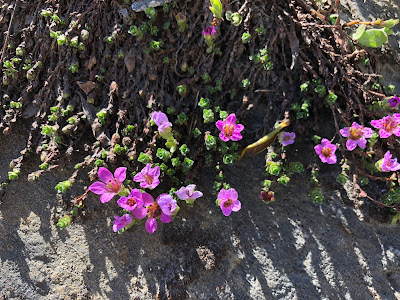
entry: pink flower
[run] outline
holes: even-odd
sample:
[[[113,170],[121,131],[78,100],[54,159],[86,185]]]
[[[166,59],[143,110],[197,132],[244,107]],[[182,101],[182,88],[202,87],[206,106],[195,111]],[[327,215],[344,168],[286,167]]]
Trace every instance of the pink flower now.
[[[126,226],[130,224],[133,220],[133,217],[129,214],[125,214],[125,215],[121,217],[117,216],[114,216],[115,218],[114,222],[113,227],[114,232],[116,232],[122,229]]]
[[[215,33],[215,28],[214,26],[210,27],[212,26],[207,26],[202,32],[203,35],[208,36],[213,36]]]
[[[330,143],[330,141],[324,138],[321,143],[321,144],[315,146],[314,148],[316,152],[319,156],[320,158],[323,163],[334,164],[337,162],[337,158],[335,154],[336,149],[337,151],[337,146]]]
[[[153,120],[158,127],[158,129],[161,133],[165,134],[169,131],[171,130],[172,125],[169,121],[167,116],[162,112],[153,112],[152,117]]]
[[[154,201],[153,197],[149,194],[147,193],[143,193],[138,189],[132,189],[130,193],[127,197],[121,197],[117,202],[118,205],[122,208],[131,211],[134,217],[138,219],[142,219],[147,215],[147,211],[145,207],[151,205]]]
[[[284,133],[280,134],[279,139],[283,146],[287,146],[294,143],[294,138],[295,140],[296,134],[293,132],[282,132]]]
[[[234,113],[232,113],[227,117],[225,121],[220,120],[216,122],[217,129],[218,128],[221,132],[219,135],[220,139],[226,142],[230,140],[235,141],[241,140],[243,136],[239,133],[245,128],[242,124],[236,124],[236,117]]]
[[[391,108],[394,108],[398,106],[400,102],[400,98],[395,96],[392,97],[387,100]]]
[[[148,188],[153,189],[158,186],[159,182],[160,184],[159,178],[160,174],[160,170],[159,166],[157,166],[153,168],[151,168],[151,164],[147,164],[142,170],[142,171],[134,176],[134,181],[136,182],[140,182],[140,186],[143,188]]]
[[[372,120],[371,123],[372,126],[378,129],[380,129],[379,132],[380,138],[386,138],[392,135],[393,134],[400,137],[400,114],[396,113],[397,114],[389,115],[379,120]]]
[[[397,158],[393,158],[392,160],[392,154],[389,152],[391,151],[387,151],[384,156],[382,163],[381,168],[383,172],[396,171],[400,169],[400,165],[397,161]]]
[[[229,216],[233,210],[235,213],[241,209],[241,203],[238,199],[238,194],[236,190],[232,188],[228,190],[223,189],[219,192],[218,196],[218,200],[217,200],[222,210],[222,212],[225,216]]]
[[[158,199],[147,207],[148,218],[145,224],[145,228],[147,232],[151,234],[155,232],[157,228],[157,223],[156,219],[160,216],[160,221],[164,223],[170,223],[172,219],[172,215],[177,212],[178,208],[176,201],[168,194],[162,194],[156,198]]]
[[[346,127],[340,130],[339,129],[340,134],[344,137],[348,137],[348,139],[346,143],[346,146],[349,151],[353,151],[357,146],[357,144],[360,148],[365,149],[367,141],[366,138],[368,138],[372,137],[373,133],[372,129],[367,127],[362,126],[358,124],[354,121],[351,127]]]
[[[114,177],[109,170],[101,166],[98,171],[98,177],[102,182],[97,181],[90,186],[89,190],[96,194],[101,195],[100,199],[102,203],[106,203],[112,199],[114,195],[118,194],[123,188],[122,182],[126,179],[126,169],[128,168],[123,167],[117,168],[114,173]]]
[[[203,193],[199,191],[194,191],[196,187],[196,185],[192,184],[193,185],[189,185],[186,187],[182,187],[177,191],[175,193],[181,200],[185,200],[187,203],[192,204],[194,201],[196,199],[203,196]]]

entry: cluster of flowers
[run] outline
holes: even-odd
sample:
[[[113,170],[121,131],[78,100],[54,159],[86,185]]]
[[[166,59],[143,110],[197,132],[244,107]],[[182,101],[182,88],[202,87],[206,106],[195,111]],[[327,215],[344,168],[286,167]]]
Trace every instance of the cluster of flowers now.
[[[120,216],[115,216],[112,229],[116,232],[133,223],[135,219],[140,220],[147,217],[145,224],[145,228],[148,233],[152,233],[156,231],[157,227],[157,219],[164,223],[170,223],[172,220],[172,216],[176,215],[179,209],[177,202],[171,195],[165,193],[158,196],[155,201],[150,194],[135,188],[130,190],[124,187],[123,183],[126,178],[126,167],[120,167],[115,170],[114,175],[106,168],[100,167],[98,171],[98,176],[100,180],[92,184],[88,189],[94,193],[100,195],[100,202],[107,203],[116,195],[120,196],[116,203],[123,209],[130,212]],[[220,131],[221,129],[220,138],[224,141],[236,141],[242,139],[240,132],[245,128],[240,124],[236,124],[236,118],[235,114],[230,114],[225,121],[219,121],[215,124]],[[233,211],[236,212],[241,209],[241,203],[238,199],[238,193],[234,188],[227,189],[221,189],[218,195],[217,202],[225,216],[229,216]],[[140,188],[153,190],[159,185],[160,169],[158,165],[153,168],[151,164],[147,164],[139,173],[134,176],[133,181],[140,183]],[[151,117],[157,126],[161,136],[167,140],[167,144],[169,148],[176,147],[176,142],[173,137],[171,129],[172,125],[165,114],[161,112],[154,112]],[[203,196],[203,192],[195,191],[196,185],[192,184],[185,187],[183,186],[175,193],[178,198],[189,204],[193,204],[195,200]]]
[[[98,176],[101,181],[93,183],[88,189],[94,193],[101,195],[100,199],[102,203],[108,202],[116,195],[120,196],[117,204],[124,209],[130,211],[130,214],[126,214],[121,217],[115,216],[113,230],[117,232],[133,222],[133,217],[137,219],[143,219],[147,216],[145,227],[148,233],[153,233],[157,228],[157,218],[159,217],[160,221],[164,223],[168,223],[172,221],[172,216],[178,212],[179,208],[175,199],[170,195],[165,193],[158,196],[155,201],[151,195],[136,188],[129,190],[124,187],[122,183],[126,178],[126,167],[121,167],[116,169],[113,175],[107,168],[99,167]],[[140,183],[140,187],[145,188],[153,189],[159,185],[160,168],[157,166],[153,168],[148,163],[142,170],[142,171],[134,176],[134,181]],[[186,187],[182,187],[175,193],[179,199],[192,203],[198,198],[203,196],[202,192],[195,191],[196,185],[189,185]]]
[[[362,149],[366,149],[367,138],[371,138],[373,135],[373,131],[371,128],[362,126],[355,122],[353,122],[352,126],[341,129],[340,134],[344,137],[348,138],[346,142],[346,146],[347,150],[352,151],[358,146]],[[400,137],[400,114],[396,113],[377,120],[372,120],[370,123],[374,128],[379,129],[379,138],[387,138],[393,135]],[[334,164],[338,161],[335,152],[337,150],[337,146],[333,144],[328,140],[324,138],[319,145],[316,145],[314,149],[323,163]],[[379,160],[376,165],[380,171],[387,172],[400,170],[400,165],[397,161],[397,158],[393,158],[389,150],[384,155],[383,159]],[[398,105],[400,101],[397,97],[393,97],[394,101],[390,102],[394,105]]]
[[[121,208],[131,212],[121,216],[115,216],[113,227],[114,233],[131,224],[135,218],[139,220],[143,219],[147,216],[145,224],[145,228],[148,233],[153,233],[157,228],[157,219],[164,223],[170,223],[172,220],[172,216],[176,215],[179,209],[177,202],[171,195],[165,193],[158,196],[155,201],[151,195],[136,188],[129,191],[122,184],[126,177],[126,167],[121,167],[116,169],[113,175],[107,168],[99,167],[98,176],[101,181],[93,183],[88,189],[96,194],[101,195],[100,199],[102,203],[108,202],[116,195],[121,196],[117,202]],[[225,216],[229,216],[233,210],[235,213],[241,209],[241,204],[238,198],[238,194],[235,189],[231,188],[227,190],[223,189],[219,192],[217,202]],[[152,189],[156,187],[159,183],[160,170],[158,166],[151,168],[151,164],[147,164],[140,173],[134,176],[134,182],[140,182],[140,187]],[[192,184],[185,187],[181,187],[175,194],[180,199],[191,205],[197,199],[203,196],[203,192],[195,191],[196,185]]]

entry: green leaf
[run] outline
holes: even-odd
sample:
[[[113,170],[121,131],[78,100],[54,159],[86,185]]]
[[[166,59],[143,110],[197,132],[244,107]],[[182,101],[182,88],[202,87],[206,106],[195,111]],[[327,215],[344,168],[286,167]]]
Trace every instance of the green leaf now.
[[[216,18],[222,19],[222,4],[220,0],[210,0],[211,5],[210,9]]]
[[[365,24],[361,24],[363,25],[360,25],[356,31],[352,36],[353,39],[357,40],[361,38],[361,37],[364,33],[366,29],[366,25]]]
[[[359,43],[364,46],[367,47],[377,48],[382,46],[383,44],[387,42],[388,38],[387,34],[381,29],[370,29],[366,31],[365,31],[361,37],[358,40]]]
[[[391,28],[399,23],[399,19],[388,19],[390,20],[385,21],[385,27],[387,28]]]
[[[392,33],[393,35],[393,30],[387,27],[386,27],[383,29],[387,36],[391,35]]]

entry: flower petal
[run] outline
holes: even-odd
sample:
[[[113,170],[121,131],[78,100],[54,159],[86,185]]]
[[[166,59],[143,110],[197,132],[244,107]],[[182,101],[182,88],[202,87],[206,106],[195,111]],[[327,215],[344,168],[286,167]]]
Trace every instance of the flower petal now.
[[[234,132],[241,132],[244,128],[245,127],[241,124],[236,124],[234,127]]]
[[[189,193],[189,195],[192,195],[196,187],[196,186],[195,184],[191,184],[187,186],[186,189]]]
[[[229,216],[231,214],[232,210],[232,206],[226,207],[223,206],[223,202],[222,201],[220,206],[222,211],[222,212],[225,216]]]
[[[390,160],[392,157],[392,153],[391,155],[390,151],[387,151],[384,155],[384,160]]]
[[[176,201],[171,195],[167,194],[163,194],[158,197],[157,202],[161,209],[163,213],[171,216],[177,207],[177,205]]]
[[[134,189],[132,189],[129,195],[129,198],[133,198],[140,199],[142,198],[142,194],[140,190],[136,188]]]
[[[372,120],[370,123],[372,126],[378,129],[381,129],[383,126],[383,119],[379,119],[381,120]]]
[[[154,199],[150,194],[146,193],[142,193],[142,199],[144,203],[144,207],[147,207],[153,204],[154,203]]]
[[[226,119],[225,122],[230,123],[236,124],[236,117],[234,113],[230,114]]]
[[[386,138],[391,136],[392,134],[392,133],[385,131],[387,130],[381,129],[379,131],[380,138]]]
[[[172,127],[172,123],[168,122],[166,122],[162,124],[158,127],[158,129],[161,133],[165,133],[167,129]]]
[[[98,171],[98,176],[100,180],[106,183],[114,179],[114,178],[111,172],[107,169],[103,167],[100,167]]]
[[[145,179],[144,182],[143,180],[140,184],[140,187],[145,188],[151,188],[151,184],[150,186],[146,181]]]
[[[122,229],[128,225],[133,221],[133,219],[132,215],[128,214],[125,214],[125,215],[121,217],[115,216],[114,224],[113,228],[115,232]]]
[[[107,192],[107,193],[102,194],[100,198],[101,202],[104,203],[108,202],[114,197],[115,193],[111,193]]]
[[[363,149],[367,148],[366,147],[367,140],[365,138],[361,138],[361,139],[357,141],[358,146]]]
[[[219,193],[217,198],[221,201],[221,200],[225,200],[229,199],[229,195],[227,190],[225,189],[221,189]]]
[[[232,134],[231,139],[233,141],[238,141],[242,139],[243,138],[241,134],[238,132],[234,131]]]
[[[117,203],[121,208],[129,210],[133,208],[132,207],[128,205],[127,206],[127,202],[128,198],[126,197],[119,197],[121,198],[117,200]]]
[[[231,188],[227,191],[227,195],[228,199],[236,200],[238,199],[238,195],[237,191],[233,188]]]
[[[221,140],[225,141],[223,142],[228,142],[229,140],[229,138],[224,135],[223,132],[220,132],[219,136]]]
[[[146,217],[147,213],[147,209],[146,209],[142,207],[141,208],[137,208],[131,211],[133,216],[137,219],[142,219]]]
[[[392,129],[392,134],[396,136],[400,137],[400,126],[398,126],[398,127],[393,130]]]
[[[161,176],[160,175],[160,167],[158,166],[154,167],[156,168],[151,169],[151,171],[149,172],[152,176],[157,177]]]
[[[159,177],[155,177],[154,179],[153,177],[153,181],[151,185],[148,186],[150,187],[148,188],[153,189],[158,186],[160,182],[158,178]]]
[[[160,220],[161,221],[164,223],[170,223],[172,221],[172,217],[171,216],[164,213],[161,213]]]
[[[346,146],[349,151],[353,151],[357,146],[357,142],[351,139],[348,139],[346,143]]]
[[[146,231],[151,234],[155,232],[157,228],[157,223],[155,218],[150,218],[146,220],[145,227]]]
[[[322,151],[324,147],[320,144],[318,146],[317,144],[314,148],[317,154],[317,155],[321,156]]]
[[[187,189],[184,187],[182,187],[177,191],[175,193],[178,197],[179,199],[184,200],[188,199],[190,197],[187,194]]]
[[[191,199],[195,199],[199,198],[203,196],[203,193],[199,191],[196,191],[192,194]]]
[[[324,147],[330,147],[328,146],[332,145],[328,139],[324,138],[323,138],[321,142],[321,145]]]
[[[225,122],[221,120],[219,120],[216,122],[216,126],[218,130],[223,131],[223,127],[225,124]]]
[[[240,210],[241,208],[241,202],[239,200],[236,200],[235,202],[234,200],[234,204],[232,208],[232,211],[236,212]]]
[[[326,158],[326,163],[331,164],[335,164],[337,162],[337,158],[335,154],[333,154],[328,158]]]
[[[96,181],[98,182],[93,183],[88,189],[94,193],[97,194],[103,194],[107,192],[106,186],[107,185],[102,182]]]
[[[126,172],[127,168],[125,167],[120,167],[116,169],[114,173],[114,177],[120,182],[122,183],[126,178]]]
[[[373,130],[372,129],[368,127],[364,127],[362,130],[363,135],[365,138],[369,138],[372,137],[373,133]]]
[[[152,114],[152,118],[156,125],[159,126],[163,124],[164,123],[169,122],[168,117],[162,112],[155,112]],[[172,124],[171,125],[172,127]]]
[[[146,180],[143,174],[141,173],[139,173],[134,176],[134,181],[137,182],[141,182],[146,181]]]
[[[340,134],[344,137],[349,137],[349,133],[350,127],[346,127],[344,128],[339,130]]]

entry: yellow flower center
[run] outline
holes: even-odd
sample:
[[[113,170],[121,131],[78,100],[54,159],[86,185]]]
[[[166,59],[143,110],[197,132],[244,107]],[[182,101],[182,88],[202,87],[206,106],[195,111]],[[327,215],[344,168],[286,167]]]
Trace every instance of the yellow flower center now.
[[[389,118],[386,120],[384,120],[383,125],[383,129],[387,132],[391,132],[398,127],[399,124],[392,119],[393,118]]]
[[[362,129],[363,128],[354,129],[356,128],[350,127],[349,132],[349,138],[352,140],[358,140],[363,136]]]
[[[332,152],[333,151],[329,148],[325,147],[324,149],[323,147],[322,154],[323,156],[327,158],[329,158],[331,156]]]
[[[151,219],[151,217],[155,218],[161,215],[162,211],[158,204],[156,203],[155,203],[149,207],[148,210],[148,214]]]
[[[110,179],[107,185],[108,190],[111,192],[118,193],[120,191],[121,187],[121,183],[116,179],[112,179],[111,181]]]
[[[147,184],[151,185],[153,182],[153,177],[148,175],[143,176],[145,177]]]
[[[225,136],[230,137],[233,133],[234,129],[234,125],[229,123],[228,123],[223,126],[223,132]]]

